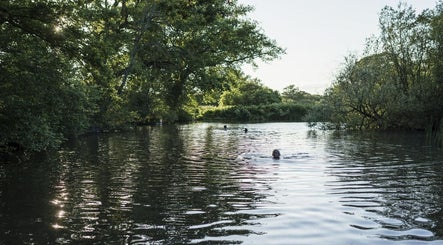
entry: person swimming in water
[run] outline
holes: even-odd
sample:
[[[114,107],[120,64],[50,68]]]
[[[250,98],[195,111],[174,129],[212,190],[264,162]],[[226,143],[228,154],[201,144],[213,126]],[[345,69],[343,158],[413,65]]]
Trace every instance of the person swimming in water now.
[[[274,159],[280,159],[280,155],[281,155],[279,150],[275,149],[274,149],[272,153],[273,160]]]

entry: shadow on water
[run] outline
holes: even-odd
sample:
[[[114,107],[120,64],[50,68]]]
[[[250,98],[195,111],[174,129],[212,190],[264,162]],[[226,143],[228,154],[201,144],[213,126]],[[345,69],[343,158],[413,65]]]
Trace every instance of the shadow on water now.
[[[426,144],[425,136],[411,134],[374,134],[370,135],[338,134],[310,130],[302,124],[290,123],[249,124],[247,134],[243,130],[245,126],[230,124],[226,131],[220,123],[140,128],[133,132],[111,134],[91,135],[63,147],[60,151],[36,158],[22,165],[0,165],[0,244],[279,244],[372,244],[428,242],[437,244],[443,240],[443,152]],[[281,160],[273,160],[270,155],[274,147],[282,151]]]
[[[427,144],[426,136],[418,134],[379,133],[365,136],[350,134],[336,134],[331,136],[327,145],[327,150],[333,157],[327,173],[337,177],[335,181],[328,183],[331,194],[338,196],[343,209],[343,213],[349,215],[353,227],[374,236],[390,240],[408,240],[431,241],[443,238],[443,187],[443,155],[441,150]]]
[[[204,130],[193,130],[185,126],[164,126],[141,129],[137,132],[125,134],[91,135],[43,159],[33,159],[24,166],[0,166],[0,244],[69,244],[178,244],[199,243],[226,244],[241,243],[235,238],[262,233],[254,231],[253,227],[260,223],[260,219],[278,215],[253,211],[267,200],[260,190],[270,188],[267,181],[262,181],[257,177],[262,169],[235,162],[235,151],[238,138],[211,127]]]

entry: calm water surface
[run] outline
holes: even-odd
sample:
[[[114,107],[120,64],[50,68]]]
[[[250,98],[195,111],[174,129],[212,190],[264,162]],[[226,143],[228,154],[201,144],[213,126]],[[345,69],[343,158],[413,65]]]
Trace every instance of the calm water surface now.
[[[427,145],[425,137],[414,134],[351,135],[309,130],[304,123],[228,124],[228,130],[223,130],[223,124],[201,124],[142,128],[136,132],[88,136],[40,159],[34,159],[23,165],[0,165],[0,244],[443,244],[443,150]],[[273,160],[270,156],[274,148],[280,149],[283,159]],[[246,134],[243,130],[244,126],[250,129]]]

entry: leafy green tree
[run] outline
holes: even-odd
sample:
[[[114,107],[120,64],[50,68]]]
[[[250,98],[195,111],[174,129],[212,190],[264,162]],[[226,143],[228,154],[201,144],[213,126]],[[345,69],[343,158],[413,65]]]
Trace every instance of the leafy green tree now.
[[[208,91],[219,88],[219,84],[207,76],[215,73],[207,72],[214,68],[237,69],[241,63],[252,62],[257,58],[268,60],[274,58],[282,53],[282,49],[276,46],[275,42],[264,35],[255,22],[250,21],[244,17],[252,8],[237,5],[236,1],[212,0],[210,1],[158,1],[155,6],[158,14],[155,18],[155,22],[151,26],[152,31],[146,32],[141,38],[138,57],[140,63],[145,67],[157,73],[162,83],[159,87],[165,103],[172,113],[176,113],[185,105],[188,98],[187,94],[197,91]]]
[[[431,38],[431,21],[433,17],[432,11],[425,10],[421,13],[416,13],[411,6],[402,3],[395,9],[386,6],[382,11],[380,17],[380,27],[381,31],[380,38],[381,50],[389,58],[388,62],[394,66],[392,84],[398,90],[390,95],[397,99],[393,107],[388,108],[392,127],[397,127],[416,128],[423,129],[434,123],[432,108],[435,108],[436,100],[438,97],[433,91],[439,88],[432,77],[432,71],[433,63],[430,58],[434,45]]]
[[[441,117],[441,100],[435,91],[441,91],[439,84],[432,75],[433,67],[437,67],[438,59],[437,42],[431,39],[432,32],[435,38],[439,36],[437,30],[438,22],[431,12],[426,10],[417,15],[411,7],[401,3],[397,9],[385,6],[380,15],[380,24],[381,32],[379,37],[368,44],[369,49],[363,58],[351,57],[347,59],[344,67],[340,72],[331,88],[327,90],[325,97],[326,104],[323,108],[329,116],[332,122],[345,125],[349,128],[363,129],[380,128],[403,128],[424,129],[435,128]],[[435,24],[433,33],[431,23]]]
[[[432,97],[432,104],[427,105],[431,115],[433,123],[434,123],[433,128],[439,130],[443,133],[443,96],[441,96],[443,93],[443,3],[441,0],[436,7],[435,14],[431,22],[431,39],[435,45],[431,52],[432,70],[433,78],[435,83],[430,92],[430,97]]]
[[[218,106],[221,98],[222,94],[226,91],[237,82],[241,72],[235,69],[231,69],[220,66],[215,67],[207,68],[205,73],[202,73],[199,79],[204,80],[213,85],[211,89],[205,90],[200,89],[196,88],[194,90],[190,91],[190,95],[194,97],[199,106]]]
[[[359,60],[353,56],[349,56],[346,60],[345,66],[337,77],[332,89],[327,91],[325,98],[333,107],[335,112],[331,116],[332,121],[338,123],[345,122],[348,127],[361,129],[366,128],[384,128],[388,123],[388,109],[394,106],[394,104],[399,99],[396,86],[394,86],[392,80],[396,78],[393,74],[393,66],[390,66],[386,55],[377,55],[369,56]]]
[[[289,103],[293,103],[302,99],[304,99],[308,93],[305,92],[300,90],[299,88],[294,85],[289,85],[283,89],[282,97],[283,101]]]
[[[387,6],[382,9],[379,20],[380,26],[380,41],[382,52],[388,55],[390,61],[394,65],[398,86],[404,93],[408,93],[410,88],[415,84],[422,83],[428,74],[430,62],[427,62],[429,52],[432,47],[430,36],[430,27],[429,23],[431,16],[431,12],[427,11],[417,15],[413,7],[404,3],[400,3],[396,9]]]
[[[56,147],[67,137],[83,131],[88,125],[88,117],[94,110],[88,97],[89,91],[83,82],[78,79],[76,71],[71,65],[69,57],[72,47],[64,42],[65,37],[58,32],[59,18],[65,7],[61,4],[35,1],[11,1],[7,3],[1,1],[0,62],[0,124],[0,147],[13,143],[29,150],[38,151]]]
[[[289,85],[283,89],[282,95],[282,101],[285,103],[296,103],[309,105],[313,105],[319,102],[322,96],[318,95],[313,95],[304,91],[302,91],[297,87],[294,85]]]
[[[97,104],[98,110],[93,119],[93,125],[100,127],[119,127],[131,121],[131,116],[126,98],[120,92],[121,80],[127,73],[130,69],[128,63],[130,50],[133,44],[133,40],[137,39],[138,31],[139,8],[143,8],[142,2],[130,0],[126,1],[117,0],[113,1],[92,1],[88,2],[82,1],[75,2],[73,15],[66,24],[77,31],[78,54],[72,61],[74,65],[80,67],[81,74],[89,86],[93,87],[96,91],[97,96],[95,102]]]
[[[262,105],[266,104],[279,103],[281,102],[281,98],[278,92],[262,85],[259,80],[253,79],[249,79],[248,77],[244,77],[243,80],[238,81],[230,90],[224,92],[221,97],[220,105],[225,106],[233,105],[237,106]]]
[[[174,122],[180,115],[189,116],[186,110],[192,111],[199,102],[213,103],[220,98],[222,92],[230,82],[229,74],[239,70],[240,64],[252,62],[257,58],[266,60],[274,58],[284,52],[273,41],[264,35],[256,23],[244,17],[252,8],[240,5],[235,1],[215,0],[205,1],[153,0],[149,1],[129,0],[97,1],[61,1],[23,0],[23,1],[0,1],[0,89],[0,133],[0,147],[14,141],[31,150],[42,150],[55,147],[70,135],[84,132],[89,126],[110,127],[120,127],[128,123],[150,122],[162,117]]]

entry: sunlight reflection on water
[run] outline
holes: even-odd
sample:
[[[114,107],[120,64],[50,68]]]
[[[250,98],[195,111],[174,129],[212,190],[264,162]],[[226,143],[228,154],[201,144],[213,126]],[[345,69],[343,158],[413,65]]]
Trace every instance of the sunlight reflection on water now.
[[[188,125],[155,127],[124,134],[93,135],[65,148],[46,159],[34,160],[24,168],[19,166],[0,166],[0,244],[20,243],[155,244],[391,244],[443,243],[442,189],[443,183],[442,152],[426,145],[421,136],[386,134],[363,136],[309,130],[303,123],[230,124],[225,131],[222,124],[201,123]],[[271,158],[272,149],[279,149],[283,155],[279,161]]]

